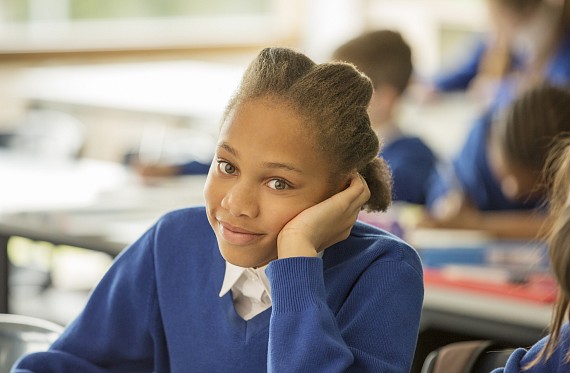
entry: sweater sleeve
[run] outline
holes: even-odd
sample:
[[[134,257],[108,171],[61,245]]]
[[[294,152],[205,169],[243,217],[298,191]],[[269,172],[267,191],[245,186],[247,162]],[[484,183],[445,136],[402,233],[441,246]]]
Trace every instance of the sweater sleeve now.
[[[405,262],[374,262],[362,273],[344,303],[336,314],[327,306],[323,276],[322,260],[318,258],[287,258],[272,262],[267,271],[271,284],[273,305],[269,333],[268,372],[408,372],[412,361],[418,332],[423,296],[422,275]]]
[[[467,89],[472,80],[476,77],[482,59],[487,47],[486,43],[484,39],[479,39],[472,48],[472,49],[456,67],[447,72],[438,74],[434,80],[434,84],[437,90],[444,92],[449,92]]]
[[[22,358],[15,364],[12,373],[80,372],[87,373],[128,372],[152,372],[153,339],[149,324],[156,307],[153,301],[155,290],[152,252],[154,229],[151,229],[130,247],[118,256],[109,270],[94,290],[81,314],[67,327],[62,335],[54,343],[47,352],[33,353]]]
[[[570,362],[567,361],[566,356],[570,350],[570,328],[567,322],[561,329],[558,343],[551,357],[545,360],[541,360],[535,365],[530,368],[526,367],[537,358],[547,342],[548,336],[539,341],[529,349],[519,348],[514,351],[509,357],[505,366],[492,371],[492,373],[517,373],[521,372],[536,373],[541,373],[545,372],[554,373],[561,373],[570,371]]]

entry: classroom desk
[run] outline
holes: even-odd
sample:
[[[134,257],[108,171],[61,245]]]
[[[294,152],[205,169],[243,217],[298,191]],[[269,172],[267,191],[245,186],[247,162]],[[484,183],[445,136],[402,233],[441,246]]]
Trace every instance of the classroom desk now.
[[[430,328],[458,333],[478,338],[501,340],[517,345],[529,345],[537,341],[545,332],[551,318],[552,306],[548,304],[513,299],[470,291],[452,289],[430,285],[426,285],[424,304],[420,330],[425,330]]]
[[[423,363],[430,352],[450,343],[468,340],[492,340],[499,345],[506,347],[529,347],[546,335],[552,308],[550,304],[546,304],[524,301],[471,291],[453,289],[432,285],[426,283],[423,308],[417,345],[412,366],[411,373],[420,373]]]
[[[531,273],[537,274],[548,270],[548,261],[545,250],[545,243],[541,241],[511,240],[497,239],[481,231],[419,228],[409,232],[405,237],[419,252],[425,268],[425,294],[421,330],[434,329],[459,333],[476,338],[491,338],[521,345],[531,344],[544,334],[550,321],[555,290],[550,278],[539,284],[535,282],[529,283],[506,282],[501,285],[508,277],[517,275],[528,279]],[[437,277],[438,269],[447,270],[446,277]],[[479,286],[469,286],[469,280],[482,281]],[[476,272],[480,265],[483,272]]]
[[[172,179],[157,179],[150,183],[144,183],[130,170],[116,163],[90,160],[70,161],[54,161],[23,157],[7,153],[0,153],[0,174],[2,178],[0,185],[0,312],[9,312],[8,289],[9,266],[7,254],[8,242],[11,237],[24,237],[32,240],[49,242],[58,245],[69,245],[104,252],[114,256],[135,240],[158,218],[166,212],[174,209],[203,203],[203,187],[206,175],[177,177]]]

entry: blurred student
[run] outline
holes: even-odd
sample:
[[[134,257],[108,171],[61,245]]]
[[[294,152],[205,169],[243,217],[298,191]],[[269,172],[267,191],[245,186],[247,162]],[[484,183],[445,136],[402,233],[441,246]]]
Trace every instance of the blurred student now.
[[[512,90],[544,81],[566,84],[570,78],[570,67],[568,63],[570,56],[570,10],[566,0],[484,0],[490,22],[490,30],[476,41],[460,64],[440,73],[435,77],[432,88],[436,92],[449,92],[461,90],[480,91],[479,97],[484,96],[492,105],[504,103],[512,98]]]
[[[495,369],[492,373],[516,373],[520,372],[537,373],[543,373],[570,372],[570,328],[567,322],[567,317],[570,311],[570,159],[570,137],[565,137],[554,148],[546,168],[546,175],[548,179],[549,199],[549,221],[551,226],[548,236],[548,250],[552,271],[559,285],[559,294],[555,306],[550,328],[550,335],[541,340],[529,349],[520,348],[514,351],[509,358],[504,368]]]
[[[385,162],[378,156],[379,142],[370,125],[366,109],[373,91],[369,80],[350,65],[340,63],[316,64],[304,55],[288,49],[270,48],[262,50],[249,66],[236,93],[229,102],[222,121],[215,156],[205,187],[206,206],[189,208],[169,213],[119,256],[90,297],[85,309],[48,351],[29,355],[18,362],[12,372],[157,372],[409,372],[415,348],[423,298],[422,268],[417,253],[401,240],[374,227],[355,221],[361,208],[384,211],[390,203],[390,176]]]
[[[384,144],[380,155],[385,159],[391,170],[393,178],[393,199],[418,204],[425,204],[427,181],[434,170],[436,162],[436,157],[429,147],[418,137],[404,133],[398,124],[397,110],[402,97],[406,91],[413,69],[411,48],[398,32],[387,30],[378,30],[363,34],[338,47],[333,54],[333,59],[348,62],[354,65],[371,79],[374,87],[374,92],[368,109],[372,127]]]
[[[550,85],[540,85],[524,93],[508,108],[495,117],[486,140],[485,154],[489,164],[489,173],[497,183],[498,188],[509,205],[493,206],[484,209],[476,202],[490,198],[489,191],[478,184],[482,181],[475,179],[477,173],[468,168],[457,170],[464,175],[472,177],[470,184],[462,184],[461,180],[449,181],[455,187],[432,205],[431,213],[433,220],[429,223],[444,227],[481,229],[503,236],[519,236],[536,237],[543,223],[543,218],[540,207],[543,203],[545,194],[539,182],[539,178],[552,142],[560,135],[570,131],[570,90]]]
[[[437,219],[448,195],[455,195],[458,188],[476,209],[483,211],[531,209],[535,207],[534,201],[514,200],[505,195],[499,182],[490,168],[487,146],[493,120],[501,112],[522,92],[539,84],[548,84],[560,86],[570,86],[570,34],[568,16],[570,6],[566,0],[561,3],[543,0],[511,1],[513,0],[488,0],[511,10],[511,17],[505,17],[508,24],[504,28],[511,30],[512,43],[524,47],[525,55],[519,69],[502,79],[498,92],[492,103],[472,127],[460,151],[451,161],[451,166],[444,171],[437,173],[430,183],[427,204],[433,214]]]

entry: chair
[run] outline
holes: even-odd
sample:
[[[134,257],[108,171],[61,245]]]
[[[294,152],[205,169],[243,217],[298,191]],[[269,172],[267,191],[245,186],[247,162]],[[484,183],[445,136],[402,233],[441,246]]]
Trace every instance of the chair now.
[[[62,332],[64,328],[59,325],[49,321],[33,317],[10,314],[0,314],[0,372],[9,372],[13,364],[22,356],[34,352],[45,351],[59,336]]]
[[[487,373],[496,368],[505,366],[507,359],[515,349],[500,346],[489,340],[479,340],[475,341],[467,341],[451,343],[431,352],[426,358],[422,367],[421,373]]]

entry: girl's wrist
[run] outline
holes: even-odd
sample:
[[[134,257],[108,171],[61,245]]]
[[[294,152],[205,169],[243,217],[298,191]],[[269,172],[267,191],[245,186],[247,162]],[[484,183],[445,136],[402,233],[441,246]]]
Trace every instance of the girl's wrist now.
[[[314,245],[313,245],[305,239],[291,237],[287,238],[283,238],[279,237],[277,245],[278,257],[280,259],[294,257],[316,257],[318,254],[316,249]]]

